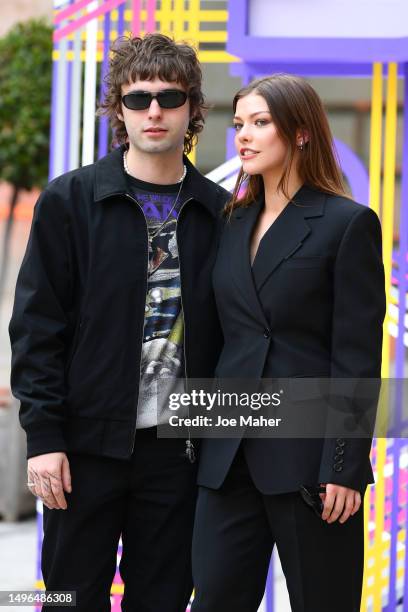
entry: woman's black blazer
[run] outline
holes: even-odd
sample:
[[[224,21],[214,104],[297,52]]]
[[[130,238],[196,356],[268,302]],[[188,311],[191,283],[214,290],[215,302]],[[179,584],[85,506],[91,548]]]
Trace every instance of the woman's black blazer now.
[[[385,297],[380,225],[377,215],[370,209],[344,197],[331,195],[303,186],[264,235],[252,267],[249,254],[251,234],[263,204],[263,197],[249,207],[236,209],[226,224],[222,235],[213,277],[217,305],[225,342],[216,370],[217,378],[268,378],[283,377],[378,378],[381,374],[382,328],[385,311]],[[258,489],[266,494],[294,491],[302,484],[335,483],[363,491],[373,478],[369,455],[372,440],[344,438],[308,439],[248,439],[244,447],[251,474]],[[223,482],[240,443],[239,439],[206,439],[202,443],[198,484],[218,489]]]

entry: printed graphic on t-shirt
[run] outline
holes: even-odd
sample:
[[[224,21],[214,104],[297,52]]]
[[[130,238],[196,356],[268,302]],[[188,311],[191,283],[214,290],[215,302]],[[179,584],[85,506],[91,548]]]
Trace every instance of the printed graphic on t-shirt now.
[[[183,347],[184,325],[182,309],[178,252],[176,236],[177,218],[177,210],[172,211],[177,193],[150,192],[133,189],[133,193],[144,212],[148,225],[149,235],[153,238],[149,242],[149,273],[146,299],[144,333],[142,352],[141,373],[137,427],[142,428],[157,425],[157,415],[161,413],[157,401],[158,384],[162,393],[167,385],[169,394],[174,380],[184,376]]]

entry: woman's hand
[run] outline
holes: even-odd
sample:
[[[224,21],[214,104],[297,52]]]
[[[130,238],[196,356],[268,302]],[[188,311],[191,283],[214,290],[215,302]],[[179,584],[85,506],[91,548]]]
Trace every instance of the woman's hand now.
[[[326,493],[321,493],[320,496],[324,504],[322,519],[327,521],[327,523],[334,523],[338,518],[340,523],[344,523],[348,518],[356,513],[360,507],[361,503],[361,494],[356,490],[331,483],[324,485],[320,485],[326,487]]]

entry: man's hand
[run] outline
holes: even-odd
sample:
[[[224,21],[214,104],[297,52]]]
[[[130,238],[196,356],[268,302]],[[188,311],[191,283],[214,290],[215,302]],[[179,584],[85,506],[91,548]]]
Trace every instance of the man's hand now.
[[[324,504],[322,519],[327,521],[327,523],[333,523],[339,518],[339,523],[344,523],[348,518],[356,513],[360,507],[361,503],[361,494],[357,491],[349,488],[334,484],[321,485],[326,487],[326,493],[321,493],[320,496]]]
[[[65,453],[61,452],[54,452],[33,457],[28,460],[27,473],[28,486],[31,492],[36,496],[50,509],[67,509],[67,503],[63,492],[72,492],[70,471],[68,459]]]

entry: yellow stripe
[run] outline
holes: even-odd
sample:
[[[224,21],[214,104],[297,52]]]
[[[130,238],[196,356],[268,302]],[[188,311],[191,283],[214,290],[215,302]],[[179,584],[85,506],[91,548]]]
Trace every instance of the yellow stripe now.
[[[400,542],[405,542],[406,534],[405,528],[398,533],[397,540]],[[403,552],[405,551],[400,551]]]
[[[113,583],[111,587],[111,594],[123,594],[124,590],[124,586],[123,584]],[[35,587],[36,589],[40,589],[45,591],[45,585],[43,580],[39,580],[35,581]]]
[[[228,11],[220,10],[199,10],[199,7],[198,10],[195,10],[196,18],[196,23],[203,22],[216,22],[225,23],[226,27],[228,20]],[[157,21],[161,21],[164,11],[162,10],[156,10]],[[174,18],[178,17],[177,9],[176,8],[172,11]],[[184,0],[183,0],[183,4],[182,11],[184,11]]]
[[[189,16],[188,18],[190,25],[190,34],[193,38],[194,42],[196,43],[198,42],[199,34],[200,12],[200,0],[190,0]]]
[[[390,63],[388,67],[386,120],[384,158],[384,173],[382,219],[383,237],[383,252],[385,275],[387,304],[390,298],[391,282],[395,185],[396,136],[397,116],[397,63]],[[383,472],[386,459],[386,438],[377,438],[376,470],[378,475],[376,487],[375,520],[375,534],[373,551],[374,563],[373,612],[381,612],[382,604],[382,555],[383,551],[382,540],[384,527],[385,485]],[[390,337],[388,331],[389,315],[387,310],[384,325],[384,337],[382,359],[382,375],[385,379],[389,376],[390,364]],[[374,117],[378,126],[380,122],[379,115],[380,111],[378,107],[380,73],[378,68],[374,68],[374,76],[376,80],[376,106]],[[372,186],[374,199],[374,206],[378,204],[379,199],[378,190],[378,177],[374,177]],[[378,174],[378,152],[374,150],[373,172]],[[372,147],[381,147],[380,142],[373,142]]]
[[[191,28],[191,22],[187,22],[188,26],[188,29],[184,30],[184,20],[179,20],[179,17],[172,22],[175,27],[171,30],[167,30],[163,27],[159,28],[161,32],[166,31],[173,36],[177,40],[183,40],[186,36],[191,37],[194,33],[195,38],[195,42],[213,42],[226,43],[228,38],[227,31],[201,31],[197,33],[197,30],[194,26],[192,32]],[[120,34],[115,30],[110,30],[109,40],[116,40]],[[104,32],[100,28],[97,33],[97,40],[102,43],[104,40]],[[86,31],[81,31],[81,41],[86,42]],[[67,36],[67,40],[74,41],[74,34]]]
[[[72,50],[68,50],[65,55],[67,60],[69,61],[73,61],[74,57],[74,51]],[[53,61],[58,61],[60,58],[60,52],[55,50],[54,50],[52,54],[52,57]],[[96,56],[97,62],[102,62],[103,60],[103,51],[97,51]],[[80,58],[82,62],[86,62],[86,53],[84,49],[80,54]]]
[[[224,10],[199,10],[199,18],[200,22],[213,22],[228,23],[228,11]],[[113,9],[110,13],[111,21],[117,21],[119,17],[119,12],[117,9]],[[125,21],[131,21],[132,17],[132,13],[131,9],[126,9],[124,13],[124,17]],[[162,21],[163,15],[166,11],[160,10],[156,10],[155,14],[157,21]],[[141,18],[142,20],[146,19],[147,13],[146,9],[141,9]],[[183,1],[183,11],[184,9],[184,0]],[[101,18],[103,19],[103,15]]]
[[[160,31],[167,35],[172,33],[171,21],[174,17],[173,12],[171,9],[171,0],[162,0],[162,4],[161,17],[157,16],[160,22]]]
[[[224,10],[199,10],[199,21],[212,22],[228,23],[228,11]],[[168,12],[176,12],[171,10],[171,4],[155,11],[156,20],[161,21],[168,18]],[[124,15],[125,21],[130,21],[132,17],[132,12],[130,9],[126,9]],[[118,21],[118,12],[115,8],[111,13],[111,17],[112,21]],[[142,9],[141,13],[142,19],[146,19],[146,9]]]
[[[155,19],[159,24],[159,30],[173,34],[176,39],[180,39],[185,35],[184,22],[188,23],[188,32],[193,31],[196,40],[200,40],[204,42],[226,42],[227,38],[227,31],[228,11],[199,11],[199,5],[194,10],[194,16],[187,17],[188,13],[191,13],[191,9],[187,12],[184,8],[184,0],[175,0],[175,6],[174,11],[171,7],[171,0],[163,0],[163,9],[155,11]],[[200,24],[205,22],[220,23],[219,29],[214,31],[200,30]],[[104,15],[100,15],[97,19],[99,24],[98,35],[98,41],[102,41],[104,34],[102,25],[104,20]],[[119,17],[118,11],[116,9],[110,12],[111,22],[113,23],[117,22]],[[124,16],[125,22],[131,23],[132,15],[132,10],[126,9]],[[147,10],[143,8],[140,12],[141,21],[145,22],[147,18]],[[82,27],[81,39],[86,41],[86,30]],[[67,36],[67,40],[73,40],[75,35],[75,31]]]
[[[222,10],[200,10],[200,21],[213,22],[228,22],[228,11]]]
[[[381,587],[384,591],[388,590],[389,581],[389,577],[387,575],[386,577],[381,579]],[[404,574],[404,568],[400,568],[397,572],[397,578],[401,580],[403,578]],[[373,585],[371,585],[368,590],[370,596],[373,596]],[[362,604],[361,611],[362,612],[366,612],[367,608],[366,605]]]
[[[227,53],[223,51],[198,51],[198,57],[201,63],[225,63],[240,62],[240,59]],[[52,59],[55,61],[59,60],[60,56],[60,50],[53,50]],[[74,53],[71,49],[66,52],[66,57],[68,61],[72,61],[74,58]],[[98,50],[97,55],[97,61],[102,63],[103,59],[103,52]],[[85,62],[85,51],[81,51],[81,61]],[[125,34],[130,34],[130,32],[126,31]]]
[[[219,30],[214,31],[200,30],[200,23],[204,22],[203,15],[208,13],[210,18],[204,20],[223,23],[220,19],[215,19],[217,11],[198,11],[197,15],[193,18],[188,16],[191,11],[187,12],[184,9],[184,0],[175,0],[175,7],[173,11],[171,8],[171,0],[167,0],[167,5],[163,6],[165,10],[155,11],[155,17],[160,25],[159,29],[166,32],[171,35],[177,40],[185,38],[186,36],[193,37],[195,45],[199,42],[206,43],[210,42],[226,43],[228,35],[226,29],[221,24]],[[97,38],[98,42],[103,42],[104,38],[104,31],[102,27],[98,28]],[[228,56],[228,58],[216,59],[211,58],[209,61],[238,61],[232,56]],[[110,30],[110,41],[114,41],[118,36],[117,30]],[[111,13],[112,24],[116,22],[118,18],[118,11],[116,10]],[[141,12],[141,22],[144,23],[147,18],[147,12],[144,8]],[[81,36],[81,40],[86,42],[86,29],[82,27]],[[125,13],[125,20],[130,22],[131,16],[131,11],[127,10]],[[73,40],[76,33],[71,33],[66,40]],[[102,26],[103,16],[99,16],[98,19]],[[225,13],[225,11],[220,11],[217,13]],[[187,29],[184,29],[185,22]]]
[[[370,509],[370,491],[368,487],[365,497],[364,502],[364,542],[365,558],[364,567],[363,584],[361,606],[361,610],[364,610],[364,605],[366,601],[368,586],[369,570],[368,565],[370,547],[369,549],[369,545],[368,528]]]
[[[184,0],[175,0],[173,17],[174,21],[174,38],[177,40],[181,39],[185,35],[184,24],[185,21],[189,21],[188,17],[184,10]]]
[[[188,14],[187,12],[186,17],[189,23],[189,36],[192,40],[192,45],[193,43],[197,49],[198,47],[199,36],[200,6],[200,0],[190,0]],[[194,147],[188,157],[190,161],[194,164],[196,163],[196,147]]]
[[[199,60],[204,63],[233,63],[240,62],[241,60],[235,56],[230,54],[225,51],[207,51],[209,50],[204,51],[200,50],[198,54]]]
[[[388,69],[387,96],[385,144],[384,151],[384,171],[382,224],[383,230],[383,252],[387,298],[387,304],[390,300],[391,286],[392,262],[393,234],[394,214],[395,184],[396,146],[397,112],[397,63],[390,63]],[[389,374],[390,345],[388,331],[389,316],[387,311],[384,327],[383,366],[382,377],[387,378]]]
[[[386,459],[386,438],[377,438],[376,443],[376,461],[377,481],[375,487],[375,530],[373,550],[374,565],[373,572],[374,577],[373,588],[373,612],[381,612],[382,608],[382,569],[383,543],[382,539],[384,530],[385,489],[384,467]]]
[[[194,165],[196,164],[196,151],[197,147],[195,145],[192,150],[187,156],[191,163]]]
[[[198,38],[199,42],[220,42],[224,43],[227,42],[227,32],[225,31],[200,31]]]
[[[379,215],[380,211],[381,166],[382,136],[382,117],[383,95],[382,63],[375,63],[373,66],[372,89],[371,122],[370,145],[370,191],[369,200],[371,208]]]

